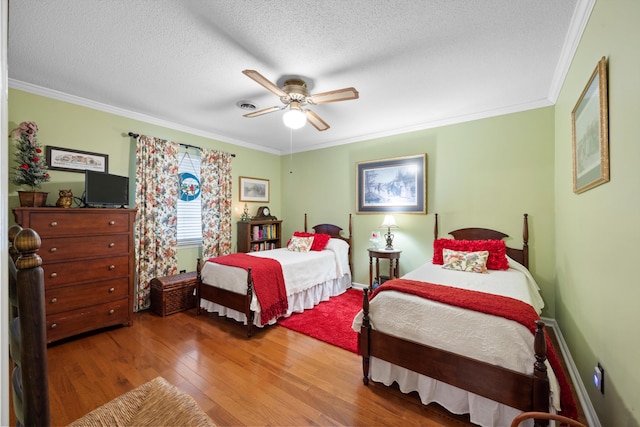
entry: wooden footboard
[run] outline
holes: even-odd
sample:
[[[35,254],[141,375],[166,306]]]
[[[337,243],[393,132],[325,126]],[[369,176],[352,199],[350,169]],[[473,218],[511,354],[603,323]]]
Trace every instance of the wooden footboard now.
[[[409,341],[371,329],[369,318],[369,309],[368,290],[365,288],[363,300],[363,319],[359,339],[359,349],[363,359],[363,383],[368,385],[369,377],[370,357],[375,357],[487,398],[523,411],[548,412],[550,387],[545,363],[546,357],[546,345],[543,321],[536,321],[537,327],[534,339],[535,362],[533,375],[528,375],[429,346]]]
[[[202,299],[209,301],[240,312],[246,315],[247,336],[251,338],[253,331],[254,313],[250,308],[253,292],[253,281],[250,267],[247,272],[247,290],[246,294],[235,293],[227,290],[203,284],[201,278],[201,263],[198,259],[197,268],[197,280],[196,284],[197,302],[197,315],[201,315],[201,303]]]

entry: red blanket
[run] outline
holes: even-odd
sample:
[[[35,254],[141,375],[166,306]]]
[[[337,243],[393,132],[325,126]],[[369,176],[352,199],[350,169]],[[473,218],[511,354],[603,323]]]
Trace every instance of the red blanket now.
[[[250,268],[253,281],[253,287],[257,298],[261,308],[261,315],[260,324],[264,325],[265,321],[282,316],[288,311],[288,302],[282,269],[280,263],[274,259],[252,256],[242,253],[236,253],[225,256],[212,258],[207,261],[229,266],[242,268],[246,270]]]
[[[517,322],[525,326],[534,334],[536,329],[535,321],[540,319],[533,307],[519,300],[508,297],[452,287],[404,279],[393,279],[378,287],[372,294],[370,300],[379,293],[386,290],[393,290],[407,293],[450,305],[473,310],[487,314],[503,317]],[[547,349],[547,358],[559,382],[561,398],[560,404],[562,409],[561,414],[577,420],[577,408],[568,382],[549,336],[545,334]]]

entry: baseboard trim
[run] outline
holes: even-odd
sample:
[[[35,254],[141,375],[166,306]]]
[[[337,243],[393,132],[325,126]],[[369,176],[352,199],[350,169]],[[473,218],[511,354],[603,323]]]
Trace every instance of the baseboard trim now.
[[[594,408],[588,396],[588,394],[579,374],[561,331],[555,319],[542,317],[541,319],[547,327],[551,327],[553,330],[558,341],[562,355],[566,362],[568,373],[575,386],[577,396],[584,411],[587,423],[591,427],[601,427],[600,423]]]
[[[363,284],[355,282],[352,282],[352,287],[357,289],[364,290],[366,288],[368,288],[368,285]]]

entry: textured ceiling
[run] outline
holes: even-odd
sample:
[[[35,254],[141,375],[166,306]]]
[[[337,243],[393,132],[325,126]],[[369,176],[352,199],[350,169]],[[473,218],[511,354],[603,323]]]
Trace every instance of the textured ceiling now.
[[[233,1],[119,0],[15,0],[10,2],[8,59],[10,86],[240,145],[275,153],[313,149],[544,106],[554,103],[594,0],[394,0],[313,0],[237,0]],[[278,98],[241,73],[245,69],[255,69],[281,87],[286,77],[297,76],[306,80],[312,94],[353,86],[360,92],[360,99],[309,107],[332,127],[322,133],[309,125],[292,132],[282,124],[282,110],[250,119],[235,104],[246,99],[261,109],[282,104]]]

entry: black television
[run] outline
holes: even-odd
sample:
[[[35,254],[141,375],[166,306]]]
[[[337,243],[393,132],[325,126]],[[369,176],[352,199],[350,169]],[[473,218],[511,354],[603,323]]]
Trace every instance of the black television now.
[[[96,206],[105,207],[126,207],[129,203],[129,178],[125,176],[121,176],[89,170],[85,170],[85,182],[84,205],[88,207]]]

